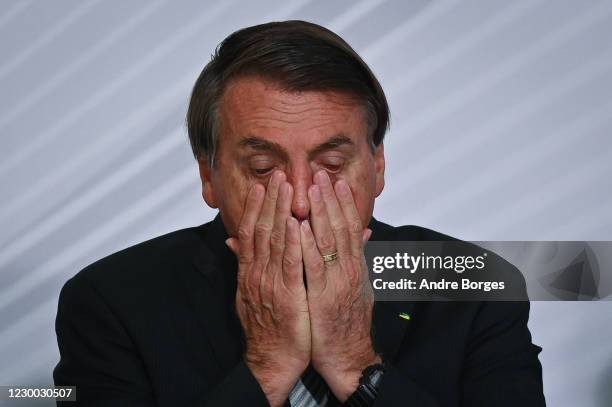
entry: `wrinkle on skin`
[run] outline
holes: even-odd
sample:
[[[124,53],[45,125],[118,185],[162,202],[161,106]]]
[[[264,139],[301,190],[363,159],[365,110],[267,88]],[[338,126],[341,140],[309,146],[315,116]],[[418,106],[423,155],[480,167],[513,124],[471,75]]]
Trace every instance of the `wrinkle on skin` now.
[[[294,188],[292,214],[299,220],[309,219],[308,187],[312,186],[314,173],[322,168],[328,172],[333,183],[342,178],[349,184],[363,224],[367,225],[371,219],[375,197],[379,195],[384,185],[384,157],[381,145],[373,155],[367,136],[368,129],[366,109],[355,97],[341,93],[313,91],[293,92],[283,89],[273,82],[257,77],[245,77],[232,80],[228,85],[221,99],[219,107],[220,130],[215,169],[208,168],[205,160],[198,160],[203,184],[203,195],[209,206],[219,208],[222,218],[230,236],[235,236],[248,192],[255,183],[267,185],[268,177],[256,175],[250,166],[255,160],[261,168],[268,163],[285,172],[288,181]],[[280,151],[276,152],[244,145],[249,136],[274,144]],[[351,145],[340,145],[315,151],[317,147],[340,135],[350,138]],[[329,161],[342,162],[341,170],[334,172],[328,167]]]

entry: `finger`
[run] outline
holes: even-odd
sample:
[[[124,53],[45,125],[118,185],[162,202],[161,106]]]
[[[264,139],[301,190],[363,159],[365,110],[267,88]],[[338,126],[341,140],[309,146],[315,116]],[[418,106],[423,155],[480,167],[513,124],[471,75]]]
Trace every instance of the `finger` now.
[[[238,251],[234,251],[238,258],[240,263],[248,263],[252,262],[254,255],[254,229],[262,207],[265,190],[263,186],[259,184],[255,184],[250,190],[246,198],[245,208],[240,221],[238,229],[238,237],[240,244],[240,250]],[[234,246],[237,250],[238,248]]]
[[[226,247],[227,246],[238,259],[240,256],[240,244],[238,239],[236,238],[229,238],[225,240]],[[238,277],[238,284],[239,286],[243,284],[246,277],[243,272],[242,273],[239,267],[237,279]]]
[[[255,225],[255,255],[261,258],[268,258],[270,247],[270,236],[273,226],[274,216],[280,183],[285,180],[285,174],[281,171],[275,171],[269,181],[260,215]]]
[[[322,197],[320,189],[318,185],[312,185],[309,189],[308,194],[310,205],[310,222],[308,226],[313,233],[313,237],[319,252],[319,256],[324,255],[331,254],[336,252],[336,245],[334,236],[330,226],[327,212]]]
[[[363,230],[363,234],[362,247],[365,247],[366,243],[368,242],[372,235],[372,230],[368,228],[367,228]],[[363,274],[364,281],[368,282],[369,280],[368,272],[367,267],[363,269],[364,273]]]
[[[347,182],[343,180],[338,180],[335,185],[335,190],[347,224],[348,234],[350,237],[350,247],[351,253],[355,256],[361,256],[364,242],[363,237],[364,230],[362,222],[354,201],[353,195]]]
[[[304,220],[301,224],[300,231],[300,235],[301,247],[308,291],[309,296],[313,295],[315,296],[321,293],[325,288],[327,283],[324,263],[317,247],[317,244],[308,220]]]
[[[304,288],[303,275],[302,250],[300,242],[300,229],[299,222],[293,216],[286,219],[285,239],[286,239],[284,255],[283,256],[282,279],[284,286],[292,292],[296,292]]]
[[[282,271],[283,254],[285,249],[286,222],[290,212],[292,188],[287,182],[283,181],[279,187],[278,196],[276,200],[276,205],[273,222],[273,227],[270,236],[270,252],[269,265],[272,267],[267,267],[264,271],[261,277],[261,288],[262,298],[271,299],[274,292],[274,286],[279,281],[278,278]]]
[[[367,228],[363,230],[363,233],[362,242],[364,246],[370,239],[372,234],[372,230],[368,228]]]
[[[239,265],[237,278],[238,288],[238,292],[243,300],[249,303],[257,302],[259,297],[258,289],[261,277],[260,268],[250,266],[254,259],[254,234],[255,225],[260,215],[264,200],[265,190],[264,186],[260,184],[255,184],[251,188],[247,197],[245,205],[245,209],[242,215],[238,230],[238,239],[232,238],[227,239],[226,243],[230,249],[238,257]]]
[[[333,187],[327,172],[321,170],[316,173],[314,177],[315,184],[319,186],[323,200],[332,233],[334,237],[336,251],[341,255],[345,255],[349,253],[350,249],[349,235],[347,229],[347,224],[342,210],[339,204]],[[317,228],[315,224],[314,228],[315,236],[317,235]]]
[[[280,264],[285,247],[285,242],[286,224],[287,220],[290,216],[291,201],[293,192],[291,185],[287,182],[283,182],[280,186],[279,191],[274,218],[274,224],[270,239],[270,243],[271,257]]]
[[[232,252],[238,259],[240,251],[239,248],[239,244],[238,239],[234,238],[229,238],[225,240],[225,243]]]

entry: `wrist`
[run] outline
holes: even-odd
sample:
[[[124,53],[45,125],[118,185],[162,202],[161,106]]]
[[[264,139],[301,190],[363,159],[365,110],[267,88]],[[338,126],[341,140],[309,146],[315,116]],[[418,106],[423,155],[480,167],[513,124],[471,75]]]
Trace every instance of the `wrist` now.
[[[293,387],[305,370],[307,366],[297,362],[286,360],[287,363],[277,362],[270,360],[263,360],[245,355],[245,363],[259,384],[271,406],[282,406]]]
[[[309,359],[300,358],[289,352],[281,352],[271,349],[257,349],[254,347],[247,347],[244,357],[245,362],[249,368],[267,375],[291,376],[294,375],[300,376],[306,369],[310,363]]]
[[[323,369],[319,372],[326,382],[338,400],[343,403],[357,390],[363,371],[369,366],[382,363],[381,357],[373,352],[372,354],[360,359],[357,363],[351,363],[350,367],[343,370],[339,370],[336,368]]]

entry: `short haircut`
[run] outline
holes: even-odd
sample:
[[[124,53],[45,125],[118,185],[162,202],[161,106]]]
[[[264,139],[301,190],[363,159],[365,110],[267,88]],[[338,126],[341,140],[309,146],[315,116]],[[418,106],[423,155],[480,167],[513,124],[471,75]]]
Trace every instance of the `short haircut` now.
[[[361,58],[341,37],[324,27],[305,21],[292,20],[281,22],[273,22],[244,28],[233,33],[220,43],[210,61],[203,69],[193,88],[186,119],[189,138],[195,159],[206,158],[209,166],[213,167],[219,139],[219,104],[224,91],[230,81],[238,77],[255,76],[278,83],[283,89],[290,91],[335,91],[351,95],[363,103],[367,113],[369,143],[374,148],[381,143],[389,126],[389,107],[381,85],[367,65]]]

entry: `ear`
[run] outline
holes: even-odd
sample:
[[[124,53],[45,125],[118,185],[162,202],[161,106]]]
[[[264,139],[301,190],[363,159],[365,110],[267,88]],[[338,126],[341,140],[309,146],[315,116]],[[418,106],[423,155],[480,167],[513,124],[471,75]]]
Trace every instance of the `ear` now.
[[[205,158],[199,158],[198,160],[199,172],[201,180],[202,186],[202,196],[204,200],[208,206],[214,209],[218,208],[218,207],[212,180],[212,173],[213,169],[208,165],[208,160]]]
[[[384,178],[385,168],[384,146],[383,142],[376,147],[374,154],[375,172],[375,197],[378,197],[382,192],[384,188],[385,182]]]

